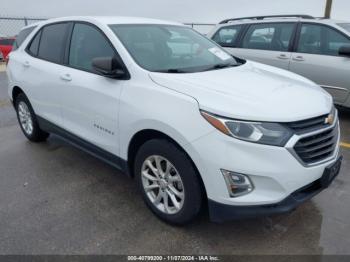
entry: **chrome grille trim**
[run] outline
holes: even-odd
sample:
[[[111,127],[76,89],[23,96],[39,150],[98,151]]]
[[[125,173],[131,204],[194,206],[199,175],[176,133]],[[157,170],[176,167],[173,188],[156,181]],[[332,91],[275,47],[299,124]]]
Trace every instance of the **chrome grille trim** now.
[[[287,144],[286,147],[287,149],[303,166],[308,167],[316,166],[330,161],[336,158],[339,154],[340,132],[338,114],[336,111],[335,116],[335,120],[333,125],[311,132],[304,134],[295,134]],[[315,153],[311,157],[324,157],[317,161],[308,161],[302,156],[306,156],[307,153],[313,152],[314,149]],[[307,152],[302,152],[304,150],[309,151]],[[313,144],[317,144],[312,147]]]
[[[323,128],[329,127],[331,125],[325,124],[325,120],[328,115],[321,115],[323,116],[316,117],[309,119],[293,122],[288,123],[287,126],[291,129],[297,134],[302,134],[309,133],[313,131],[316,131]]]

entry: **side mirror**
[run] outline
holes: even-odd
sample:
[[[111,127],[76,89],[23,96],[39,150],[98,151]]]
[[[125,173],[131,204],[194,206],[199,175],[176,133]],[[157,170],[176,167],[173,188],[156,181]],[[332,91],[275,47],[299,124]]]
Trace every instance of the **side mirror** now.
[[[127,77],[127,73],[123,68],[123,67],[116,57],[97,57],[92,60],[92,65],[93,69],[97,71],[99,73],[107,77],[119,79],[123,79]]]
[[[339,55],[344,56],[350,57],[350,45],[346,45],[348,46],[344,46],[340,47],[339,51]]]

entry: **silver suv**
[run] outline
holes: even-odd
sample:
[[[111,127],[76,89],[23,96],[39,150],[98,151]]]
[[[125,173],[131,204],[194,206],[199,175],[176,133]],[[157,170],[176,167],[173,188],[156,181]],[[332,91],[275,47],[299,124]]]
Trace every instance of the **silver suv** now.
[[[285,16],[266,16],[229,19],[220,22],[208,35],[211,39],[218,43],[231,53],[236,56],[292,71],[308,78],[320,85],[334,97],[335,103],[346,107],[350,107],[350,98],[349,94],[350,88],[350,22],[338,21],[327,19],[320,19],[305,15],[289,15]]]

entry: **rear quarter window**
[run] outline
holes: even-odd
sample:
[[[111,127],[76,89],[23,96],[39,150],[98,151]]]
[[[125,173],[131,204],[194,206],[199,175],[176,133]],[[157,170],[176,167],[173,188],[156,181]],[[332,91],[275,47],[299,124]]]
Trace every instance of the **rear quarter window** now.
[[[16,50],[25,40],[28,36],[35,28],[35,26],[31,26],[33,27],[29,27],[22,30],[20,32],[16,38],[13,42],[13,46],[12,50]]]

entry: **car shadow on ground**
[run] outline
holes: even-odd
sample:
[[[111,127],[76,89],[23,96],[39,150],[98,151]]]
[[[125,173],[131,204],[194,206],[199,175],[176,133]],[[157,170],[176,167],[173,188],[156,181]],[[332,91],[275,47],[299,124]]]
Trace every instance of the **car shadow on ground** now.
[[[62,214],[62,220],[71,225],[70,233],[76,231],[76,220],[69,221],[68,218],[79,217],[85,226],[94,228],[100,233],[95,235],[91,232],[82,235],[90,240],[85,245],[83,250],[87,252],[93,250],[98,253],[114,252],[120,250],[143,254],[177,253],[186,253],[235,254],[275,254],[297,253],[302,254],[308,253],[317,254],[322,253],[322,249],[319,245],[320,239],[320,230],[322,223],[322,216],[315,203],[311,201],[307,202],[291,213],[282,215],[245,220],[228,222],[220,224],[210,222],[208,217],[207,210],[203,211],[197,220],[188,225],[182,227],[169,225],[156,218],[144,204],[133,180],[106,164],[74,148],[54,136],[47,144],[33,145],[47,152],[56,152],[62,157],[55,157],[55,166],[62,166],[64,170],[69,170],[69,175],[61,171],[58,179],[56,173],[47,173],[43,175],[47,189],[57,186],[63,190],[72,206]],[[80,184],[80,188],[73,186],[76,191],[65,190],[73,184]],[[101,232],[105,232],[102,242],[99,235]],[[63,204],[55,201],[57,206]],[[126,238],[128,244],[124,243]]]

